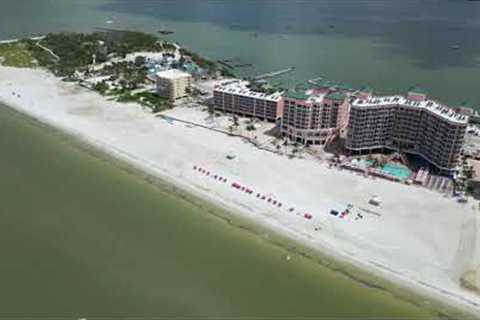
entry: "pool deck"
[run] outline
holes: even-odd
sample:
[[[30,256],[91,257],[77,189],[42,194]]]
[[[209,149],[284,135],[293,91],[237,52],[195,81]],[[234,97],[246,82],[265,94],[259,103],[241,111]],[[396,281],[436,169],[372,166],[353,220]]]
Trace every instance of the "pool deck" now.
[[[412,177],[413,171],[404,165],[400,165],[396,163],[386,163],[383,167],[379,168],[372,167],[373,161],[369,160],[361,160],[359,164],[354,163],[354,165],[358,165],[370,171],[373,169],[394,177],[400,180],[400,181],[404,181]]]

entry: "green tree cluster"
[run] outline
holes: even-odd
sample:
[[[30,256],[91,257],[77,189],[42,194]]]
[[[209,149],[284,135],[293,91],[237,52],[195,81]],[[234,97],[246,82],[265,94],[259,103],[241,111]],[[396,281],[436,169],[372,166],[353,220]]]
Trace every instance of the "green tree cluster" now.
[[[108,55],[113,54],[123,57],[130,53],[141,51],[154,51],[161,50],[161,46],[158,42],[157,37],[146,33],[127,31],[113,31],[111,32],[97,32],[89,34],[79,33],[62,33],[48,34],[42,41],[27,40],[23,41],[27,44],[28,49],[37,60],[41,66],[46,67],[59,76],[70,76],[77,70],[84,69],[93,62],[94,56],[97,63],[101,63],[107,61]],[[41,48],[38,44],[49,49],[61,59],[57,59],[47,51]]]

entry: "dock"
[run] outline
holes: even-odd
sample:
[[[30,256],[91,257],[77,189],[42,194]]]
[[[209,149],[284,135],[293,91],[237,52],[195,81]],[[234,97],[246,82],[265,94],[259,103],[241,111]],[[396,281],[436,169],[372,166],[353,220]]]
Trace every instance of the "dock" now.
[[[229,60],[217,60],[217,64],[218,63],[230,69],[232,69],[235,67],[229,63],[233,61]]]
[[[267,78],[271,78],[275,77],[291,72],[295,70],[295,67],[290,67],[285,69],[273,72],[267,73],[257,76],[253,79],[258,80],[259,80]]]
[[[254,65],[250,63],[246,63],[244,64],[237,64],[232,67],[236,68],[251,67]]]
[[[217,64],[218,63],[230,69],[241,68],[248,67],[252,67],[253,65],[254,64],[248,63],[241,63],[240,61],[236,61],[238,62],[234,64],[235,60],[233,59],[225,59],[221,60],[217,60]]]

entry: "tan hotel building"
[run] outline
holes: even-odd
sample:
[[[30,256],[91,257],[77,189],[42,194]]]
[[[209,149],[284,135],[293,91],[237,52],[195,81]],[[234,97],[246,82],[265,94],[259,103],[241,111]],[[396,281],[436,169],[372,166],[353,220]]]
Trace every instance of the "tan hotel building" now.
[[[171,69],[166,71],[158,72],[156,82],[157,89],[157,93],[163,97],[168,98],[173,101],[177,99],[182,98],[188,95],[188,91],[190,90],[192,81],[192,76],[188,73],[186,73],[176,69]]]

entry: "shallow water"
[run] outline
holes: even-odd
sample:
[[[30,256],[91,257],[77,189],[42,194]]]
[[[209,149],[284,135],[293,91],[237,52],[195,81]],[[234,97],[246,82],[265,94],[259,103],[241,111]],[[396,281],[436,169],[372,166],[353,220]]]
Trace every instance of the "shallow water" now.
[[[0,166],[1,170],[0,189],[0,249],[2,256],[0,267],[0,315],[5,318],[32,317],[98,318],[109,317],[257,317],[335,316],[344,318],[407,317],[429,317],[428,311],[396,298],[381,290],[371,289],[300,256],[273,245],[265,239],[233,226],[207,212],[208,206],[201,208],[179,197],[158,188],[136,174],[127,172],[68,138],[2,106],[0,110]],[[287,254],[291,255],[289,262],[285,258]]]

